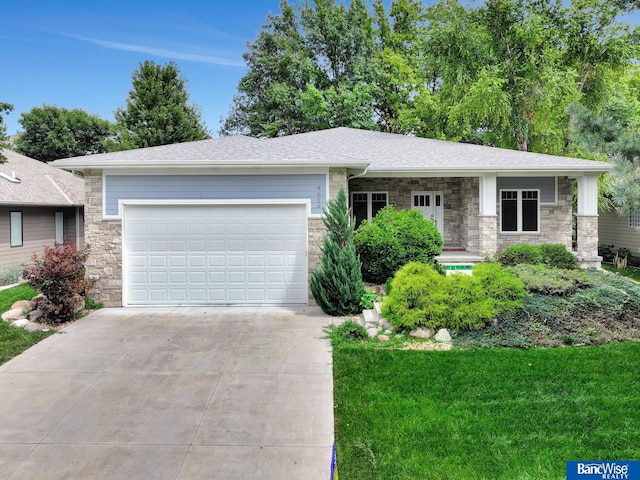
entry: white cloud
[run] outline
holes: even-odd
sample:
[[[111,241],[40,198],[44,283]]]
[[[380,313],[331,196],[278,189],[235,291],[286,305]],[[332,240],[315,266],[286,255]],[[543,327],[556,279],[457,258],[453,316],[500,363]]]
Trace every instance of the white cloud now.
[[[224,58],[215,56],[204,55],[181,52],[165,49],[133,44],[116,42],[72,35],[64,35],[66,36],[111,49],[143,53],[166,58],[219,65],[223,66],[240,67],[245,66],[244,62],[240,60]]]

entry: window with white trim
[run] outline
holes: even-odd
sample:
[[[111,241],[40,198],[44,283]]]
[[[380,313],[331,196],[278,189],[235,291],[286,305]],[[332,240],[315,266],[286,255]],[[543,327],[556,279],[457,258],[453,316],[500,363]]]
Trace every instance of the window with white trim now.
[[[629,227],[634,228],[640,228],[640,211],[636,211],[629,214]]]
[[[23,245],[23,218],[22,212],[18,211],[11,211],[10,214],[10,247],[18,247]]]
[[[500,210],[501,232],[508,233],[539,233],[539,214],[540,197],[539,190],[500,190]]]
[[[363,220],[371,220],[380,210],[388,205],[388,196],[386,192],[353,192],[351,195],[351,202],[352,214],[355,219],[355,224],[356,228],[361,224]]]

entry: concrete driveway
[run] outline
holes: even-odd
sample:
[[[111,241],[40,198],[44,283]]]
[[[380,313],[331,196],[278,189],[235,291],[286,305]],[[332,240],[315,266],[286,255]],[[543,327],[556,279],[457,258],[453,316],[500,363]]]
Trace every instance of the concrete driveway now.
[[[321,329],[333,320],[315,307],[293,308],[248,307],[133,309],[104,309],[89,315],[40,343],[0,367],[0,479],[192,479],[328,479],[333,438],[333,400],[330,346]]]

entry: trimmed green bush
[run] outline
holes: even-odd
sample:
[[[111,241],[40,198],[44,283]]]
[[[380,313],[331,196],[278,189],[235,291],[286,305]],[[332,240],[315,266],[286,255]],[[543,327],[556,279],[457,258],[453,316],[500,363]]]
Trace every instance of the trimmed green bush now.
[[[355,234],[354,241],[356,249],[362,263],[363,280],[381,285],[404,265],[413,261],[429,264],[443,273],[444,269],[438,265],[435,257],[442,253],[442,238],[434,222],[425,219],[418,210],[397,210],[392,206],[388,206],[380,211],[370,222],[364,220]]]
[[[461,329],[477,329],[483,327],[500,313],[513,311],[521,306],[525,291],[521,282],[512,274],[502,269],[501,265],[488,263],[476,265],[472,275],[456,274],[449,276],[442,276],[429,265],[416,262],[411,262],[401,268],[393,279],[391,292],[383,301],[382,312],[386,319],[400,330],[409,330],[419,327]]]
[[[577,260],[575,256],[565,248],[565,246],[561,244],[541,244],[540,248],[542,259],[542,263],[550,267],[565,269],[577,269]]]
[[[552,267],[558,268],[573,269],[577,268],[577,259],[571,252],[567,251],[564,245],[560,244],[545,244],[539,245],[517,244],[505,248],[499,257],[502,264],[506,266],[512,266],[522,264],[529,264],[534,265],[543,264]]]
[[[554,296],[568,296],[573,294],[580,288],[587,286],[589,281],[588,275],[583,271],[548,267],[544,265],[535,265],[521,264],[513,267],[508,267],[508,270],[515,274],[522,282],[529,293]]]
[[[361,263],[357,257],[355,247],[353,243],[354,228],[350,221],[349,211],[345,191],[341,188],[334,201],[328,202],[324,212],[323,222],[327,230],[323,242],[320,258],[320,267],[312,272],[310,283],[310,289],[317,303],[325,313],[334,316],[340,316],[361,312],[360,301],[364,291],[364,285],[362,280]]]
[[[352,320],[347,320],[338,326],[332,325],[325,330],[328,334],[333,347],[350,343],[363,341],[369,338],[367,331],[362,325]]]

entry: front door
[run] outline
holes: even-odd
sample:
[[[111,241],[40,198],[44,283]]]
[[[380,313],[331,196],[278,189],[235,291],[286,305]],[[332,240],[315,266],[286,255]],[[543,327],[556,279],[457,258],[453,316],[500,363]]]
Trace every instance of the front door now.
[[[444,239],[443,218],[444,220],[443,192],[425,191],[419,192],[412,192],[412,208],[419,210],[426,219],[434,221],[440,234]]]

